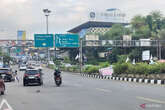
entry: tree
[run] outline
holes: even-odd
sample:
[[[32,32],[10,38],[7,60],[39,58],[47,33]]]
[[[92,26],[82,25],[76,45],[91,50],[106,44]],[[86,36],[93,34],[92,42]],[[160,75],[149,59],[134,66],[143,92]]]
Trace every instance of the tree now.
[[[9,64],[9,62],[13,59],[11,57],[7,55],[3,55],[3,63],[5,64]]]
[[[162,29],[159,33],[160,40],[165,40],[165,29]]]
[[[152,18],[152,23],[153,21],[152,26],[152,30],[153,28],[152,32],[153,31],[157,34],[158,34],[158,30],[160,30],[162,26],[162,22],[161,24],[163,16],[161,12],[156,10],[157,11],[152,11],[150,14]]]
[[[150,31],[154,30],[153,29],[153,20],[151,15],[147,15],[146,20],[147,25],[148,24]]]
[[[141,38],[148,38],[152,35],[151,34],[150,30],[152,30],[152,18],[153,17],[149,16],[145,19],[146,18],[140,15],[138,15],[134,17],[131,21],[132,26],[133,30],[133,35],[132,35],[134,40],[139,40]]]
[[[107,40],[122,40],[122,37],[124,33],[124,26],[123,26],[120,24],[117,24],[113,25],[111,29],[106,33],[105,34],[102,38],[102,39]]]
[[[79,54],[79,50],[75,48],[71,49],[68,49],[69,53],[69,58],[71,62],[72,63],[76,63],[76,60],[75,59],[78,54]]]
[[[148,26],[144,25],[145,26],[142,26],[138,29],[137,29],[133,35],[133,39],[135,40],[139,40],[141,38],[149,38],[150,36],[150,30]]]
[[[116,48],[113,48],[111,54],[108,55],[108,62],[109,60],[110,64],[115,63],[118,61],[117,55],[121,54],[120,53],[120,49]]]
[[[163,15],[162,14],[159,10],[154,10],[156,11],[153,11],[149,14],[152,16],[153,20],[157,21],[155,20],[161,20]]]
[[[145,21],[145,17],[141,16],[142,15],[138,15],[136,16],[131,20],[132,28],[136,30],[135,31],[140,28],[146,24]]]
[[[140,61],[142,58],[142,54],[140,50],[136,49],[132,50],[133,51],[129,54],[129,58],[131,59],[131,62],[134,58],[136,61]]]
[[[110,64],[118,62],[117,61],[117,55],[113,53],[108,56],[108,60],[110,63]]]

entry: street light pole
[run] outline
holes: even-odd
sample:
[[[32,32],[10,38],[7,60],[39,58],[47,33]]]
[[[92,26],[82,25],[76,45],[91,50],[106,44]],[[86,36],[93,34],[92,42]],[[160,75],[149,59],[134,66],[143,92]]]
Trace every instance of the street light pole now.
[[[49,34],[48,29],[48,15],[46,15],[46,31],[47,29],[46,34]]]
[[[49,14],[52,12],[48,9],[43,9],[43,11],[46,17],[46,34],[49,34],[48,29],[48,20]],[[49,61],[50,59],[50,55],[49,48],[47,48],[48,58],[47,60]]]

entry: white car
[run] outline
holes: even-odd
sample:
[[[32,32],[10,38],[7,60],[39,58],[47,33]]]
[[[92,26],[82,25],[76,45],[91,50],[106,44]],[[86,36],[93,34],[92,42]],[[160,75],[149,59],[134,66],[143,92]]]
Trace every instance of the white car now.
[[[33,66],[35,69],[42,70],[42,66],[39,64],[36,64]]]
[[[48,64],[55,65],[53,61],[49,61]]]
[[[26,70],[27,68],[25,64],[24,65],[20,65],[20,66],[19,70],[22,71]]]

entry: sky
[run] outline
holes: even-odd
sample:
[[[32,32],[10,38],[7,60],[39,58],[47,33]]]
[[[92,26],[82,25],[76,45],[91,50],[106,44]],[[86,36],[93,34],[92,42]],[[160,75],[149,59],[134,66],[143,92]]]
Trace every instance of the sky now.
[[[165,16],[165,1],[163,0],[0,0],[0,39],[16,39],[17,37],[17,30],[25,30],[27,34],[27,39],[32,39],[35,32],[36,33],[46,33],[46,19],[42,10],[47,8],[52,11],[51,12],[49,18],[49,33],[65,33],[69,30],[89,20],[89,13],[92,11],[105,11],[106,9],[113,8],[117,8],[119,9],[127,15],[127,19],[130,20],[133,16],[138,15],[146,15],[150,13],[151,11],[156,10],[160,10]]]

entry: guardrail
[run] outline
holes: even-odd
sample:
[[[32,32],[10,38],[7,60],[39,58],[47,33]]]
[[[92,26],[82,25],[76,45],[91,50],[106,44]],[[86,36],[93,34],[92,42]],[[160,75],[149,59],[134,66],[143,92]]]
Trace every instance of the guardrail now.
[[[116,47],[158,47],[165,46],[165,40],[126,40],[128,41],[124,40],[87,40],[83,41],[83,47],[111,47],[109,46]],[[23,47],[21,46],[26,47],[34,47],[34,40],[0,40],[0,47]],[[3,43],[6,42],[8,43]],[[19,43],[20,42],[22,43]]]
[[[128,41],[122,40],[87,40],[89,41],[84,41],[83,44],[83,46],[92,47],[90,46],[99,47],[101,46],[102,47],[110,47],[108,46],[117,47],[158,47],[164,45],[165,45],[165,40],[132,40]]]

